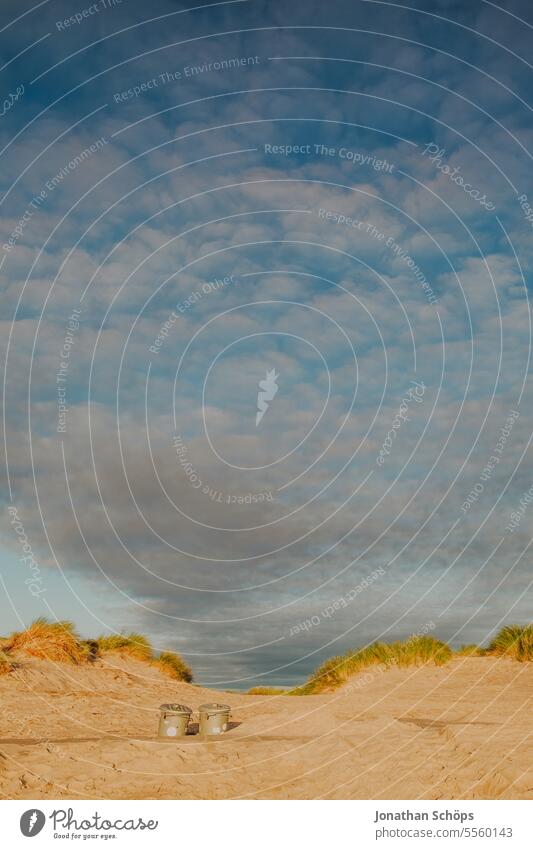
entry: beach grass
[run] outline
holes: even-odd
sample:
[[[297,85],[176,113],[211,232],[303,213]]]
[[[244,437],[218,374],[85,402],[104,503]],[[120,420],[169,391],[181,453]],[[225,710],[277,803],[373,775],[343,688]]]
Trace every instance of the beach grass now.
[[[4,653],[23,652],[34,657],[53,661],[77,664],[82,663],[85,659],[85,652],[72,623],[67,621],[48,622],[44,617],[39,617],[29,627],[22,631],[12,633],[2,647]]]
[[[247,691],[248,696],[249,695],[267,696],[284,695],[289,694],[290,691],[280,688],[264,686],[256,686]]]
[[[386,643],[376,642],[357,650],[328,659],[317,669],[303,686],[292,691],[295,694],[306,695],[334,690],[344,684],[351,677],[374,665],[406,667],[432,663],[440,666],[455,657],[505,656],[521,662],[533,660],[533,625],[510,625],[505,627],[496,635],[487,648],[472,644],[467,644],[454,651],[444,642],[428,635],[415,635],[403,642]]]
[[[533,624],[523,626],[517,625],[504,626],[491,642],[486,652],[493,655],[509,657],[521,662],[533,660]]]
[[[142,661],[149,661],[153,659],[154,655],[153,649],[147,637],[139,633],[134,632],[118,634],[106,636],[101,636],[96,639],[99,655],[109,652],[116,652],[133,658]]]
[[[486,648],[469,643],[453,651],[448,644],[432,636],[416,634],[403,641],[389,643],[375,642],[364,647],[330,658],[320,665],[303,685],[289,689],[265,686],[257,686],[250,689],[247,694],[264,696],[287,695],[309,695],[332,691],[343,685],[353,676],[373,666],[401,668],[429,664],[440,666],[455,658],[492,656],[509,658],[519,662],[533,661],[533,624],[523,625],[509,625],[502,628]],[[50,622],[41,616],[24,630],[15,632],[0,641],[0,676],[9,673],[19,665],[18,652],[41,659],[72,664],[92,663],[110,653],[116,653],[154,666],[166,675],[180,681],[193,682],[192,670],[179,654],[169,651],[155,653],[149,640],[145,635],[134,632],[101,636],[95,639],[80,639],[72,622],[66,621]]]
[[[193,681],[193,674],[191,669],[177,653],[171,652],[162,652],[153,662],[161,671],[173,678],[190,683]]]
[[[134,632],[126,634],[118,634],[97,638],[98,651],[100,655],[107,653],[117,653],[143,662],[147,662],[156,667],[166,675],[175,679],[188,682],[193,681],[193,674],[190,668],[178,653],[167,651],[156,655],[148,638],[141,634]]]
[[[486,654],[486,650],[475,644],[463,644],[460,648],[455,651],[455,655],[464,657],[469,656],[482,656]]]
[[[133,632],[101,636],[95,639],[80,639],[72,623],[67,621],[50,622],[41,616],[33,622],[25,630],[13,633],[8,637],[2,639],[0,646],[0,676],[10,672],[18,665],[12,654],[23,653],[40,659],[74,664],[93,663],[109,654],[114,653],[155,666],[166,675],[175,679],[189,682],[193,680],[192,671],[178,653],[166,652],[156,655],[148,638],[142,634]]]
[[[6,674],[10,672],[15,668],[15,664],[7,653],[0,649],[0,675]]]
[[[330,658],[313,673],[308,682],[299,689],[300,694],[308,695],[336,689],[344,684],[348,679],[371,666],[380,665],[387,667],[397,666],[401,667],[416,666],[428,663],[433,663],[440,666],[450,660],[453,655],[451,648],[445,643],[431,636],[425,635],[414,635],[404,642],[385,643],[377,642],[347,654]]]

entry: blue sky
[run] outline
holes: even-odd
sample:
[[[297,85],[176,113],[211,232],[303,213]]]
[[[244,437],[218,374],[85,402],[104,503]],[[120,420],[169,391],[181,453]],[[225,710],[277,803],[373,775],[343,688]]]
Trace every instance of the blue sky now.
[[[4,106],[0,126],[2,346],[5,379],[2,525],[3,633],[39,615],[73,619],[83,634],[134,628],[148,633],[157,647],[182,651],[201,681],[243,687],[259,681],[288,684],[303,679],[322,659],[375,639],[393,639],[426,630],[455,644],[486,641],[502,623],[531,621],[529,553],[533,515],[530,499],[530,286],[532,259],[531,110],[531,12],[526,2],[432,0],[413,6],[373,0],[331,3],[232,2],[191,6],[175,2],[97,4],[48,1],[34,6],[4,1],[0,24]],[[32,596],[11,507],[39,570],[41,592]],[[278,388],[256,426],[259,383],[274,369]]]

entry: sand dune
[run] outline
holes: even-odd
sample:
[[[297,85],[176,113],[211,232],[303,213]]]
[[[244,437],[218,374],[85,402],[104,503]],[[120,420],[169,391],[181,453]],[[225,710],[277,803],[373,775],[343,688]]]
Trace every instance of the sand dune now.
[[[458,658],[442,667],[375,669],[354,679],[335,693],[312,696],[253,696],[217,692],[175,681],[140,662],[112,656],[89,667],[58,664],[27,658],[16,672],[0,678],[0,792],[4,798],[205,798],[293,798],[508,799],[533,798],[533,665],[489,657]],[[233,728],[221,738],[190,737],[166,741],[157,739],[158,705],[175,700],[196,709],[201,703],[215,699],[232,704]]]

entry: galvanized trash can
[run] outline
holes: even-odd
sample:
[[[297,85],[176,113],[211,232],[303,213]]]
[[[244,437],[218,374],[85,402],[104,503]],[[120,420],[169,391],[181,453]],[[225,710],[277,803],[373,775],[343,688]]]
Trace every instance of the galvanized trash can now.
[[[186,736],[188,729],[188,725],[192,711],[186,705],[168,703],[160,706],[161,715],[160,715],[158,735],[161,737],[173,737]]]
[[[201,705],[199,708],[199,733],[203,735],[211,735],[220,734],[226,732],[229,728],[230,706],[224,704],[214,703]]]

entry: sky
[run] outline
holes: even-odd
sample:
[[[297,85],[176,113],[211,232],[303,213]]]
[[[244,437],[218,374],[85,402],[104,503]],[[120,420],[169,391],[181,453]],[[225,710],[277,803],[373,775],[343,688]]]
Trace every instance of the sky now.
[[[147,633],[157,650],[179,650],[202,683],[233,688],[301,682],[325,659],[371,642],[427,633],[454,644],[485,643],[503,624],[531,621],[531,327],[529,296],[533,255],[531,7],[527,0],[431,0],[410,4],[365,0],[329,3],[244,0],[190,5],[170,0],[3,1],[0,18],[3,105],[0,109],[0,340],[3,368],[0,592],[3,634],[41,617],[72,620],[83,636],[131,630]]]

